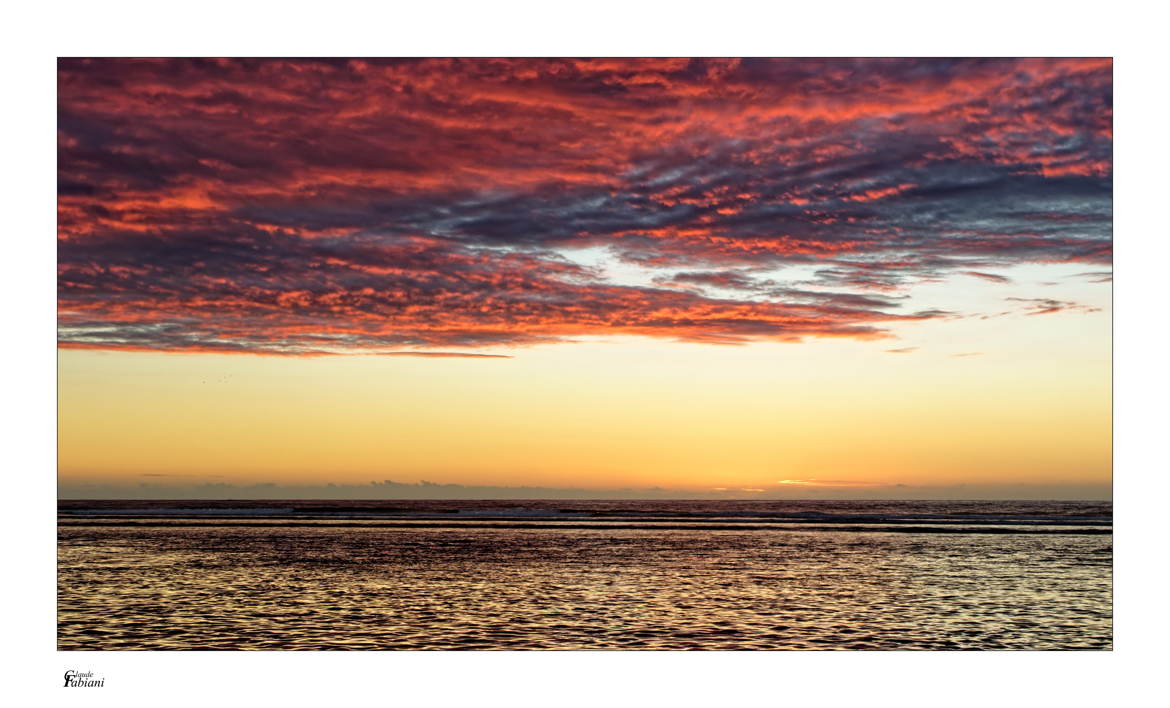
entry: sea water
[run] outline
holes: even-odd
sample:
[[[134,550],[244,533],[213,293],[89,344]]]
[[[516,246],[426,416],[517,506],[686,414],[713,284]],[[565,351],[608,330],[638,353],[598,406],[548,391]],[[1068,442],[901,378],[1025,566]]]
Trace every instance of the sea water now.
[[[58,649],[301,649],[305,650],[608,649],[776,650],[787,649],[1112,649],[1112,505],[1099,502],[490,501],[289,501],[250,502],[60,502],[58,524]]]

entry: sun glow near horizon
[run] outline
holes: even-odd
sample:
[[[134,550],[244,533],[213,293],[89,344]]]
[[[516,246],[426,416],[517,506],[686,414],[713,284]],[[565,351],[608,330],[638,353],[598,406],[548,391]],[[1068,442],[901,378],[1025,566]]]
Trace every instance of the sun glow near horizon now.
[[[1031,346],[1017,339],[1002,352],[984,342],[979,357],[922,347],[903,354],[888,354],[889,343],[828,340],[795,344],[755,344],[731,347],[618,338],[511,350],[511,359],[350,356],[312,358],[202,354],[158,354],[62,350],[60,360],[60,472],[63,483],[359,484],[385,479],[477,485],[594,488],[657,487],[687,491],[754,490],[783,494],[794,487],[870,491],[873,487],[980,485],[1107,485],[1111,477],[1109,352],[1021,357],[1013,349]],[[1068,323],[1019,322],[1033,337],[1063,352],[1059,336],[1081,338],[1090,324],[1107,333],[1108,317],[1073,315]],[[935,326],[962,330],[963,322]]]

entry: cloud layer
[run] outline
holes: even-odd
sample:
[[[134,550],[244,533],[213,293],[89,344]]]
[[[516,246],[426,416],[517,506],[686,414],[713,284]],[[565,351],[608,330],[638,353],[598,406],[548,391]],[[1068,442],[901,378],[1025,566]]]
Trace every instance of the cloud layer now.
[[[302,354],[466,348],[548,342],[595,334],[630,334],[720,343],[833,336],[877,338],[894,322],[941,317],[937,308],[909,311],[898,294],[913,283],[957,275],[1006,282],[987,270],[1024,263],[1084,263],[1086,275],[1107,279],[1111,259],[1112,69],[1110,60],[389,60],[60,60],[58,65],[59,340],[66,347]],[[609,259],[656,272],[649,285],[631,285],[577,255],[600,248]]]
[[[1047,500],[1062,499],[1112,499],[1110,484],[995,484],[911,485],[891,483],[864,484],[827,480],[782,480],[762,488],[670,489],[661,487],[608,489],[589,489],[570,487],[554,487],[441,484],[425,481],[406,483],[388,480],[366,484],[235,484],[220,482],[203,483],[152,479],[149,483],[93,483],[58,481],[58,500],[99,499],[198,499],[203,500],[290,499],[446,499],[495,499],[506,500],[559,499],[597,500],[608,499],[1025,499]]]

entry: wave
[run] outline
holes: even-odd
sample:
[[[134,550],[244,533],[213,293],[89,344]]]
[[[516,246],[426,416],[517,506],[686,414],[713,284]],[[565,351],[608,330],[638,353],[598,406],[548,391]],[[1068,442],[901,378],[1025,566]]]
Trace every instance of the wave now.
[[[262,504],[254,502],[200,502],[197,507],[188,502],[167,501],[101,502],[59,501],[58,522],[61,526],[97,525],[172,526],[224,525],[413,528],[637,529],[778,530],[888,531],[926,533],[1112,533],[1112,504],[1097,502],[727,502],[575,502],[570,506],[561,501],[485,502],[475,501],[291,502]]]

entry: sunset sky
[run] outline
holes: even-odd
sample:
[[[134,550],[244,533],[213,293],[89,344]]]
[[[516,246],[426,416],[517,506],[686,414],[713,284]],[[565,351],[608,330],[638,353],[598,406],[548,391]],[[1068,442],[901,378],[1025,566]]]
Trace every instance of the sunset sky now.
[[[58,478],[60,495],[667,496],[761,498],[1109,498],[1111,484],[1112,63],[1109,59],[817,60],[157,60],[65,59],[58,63]]]

